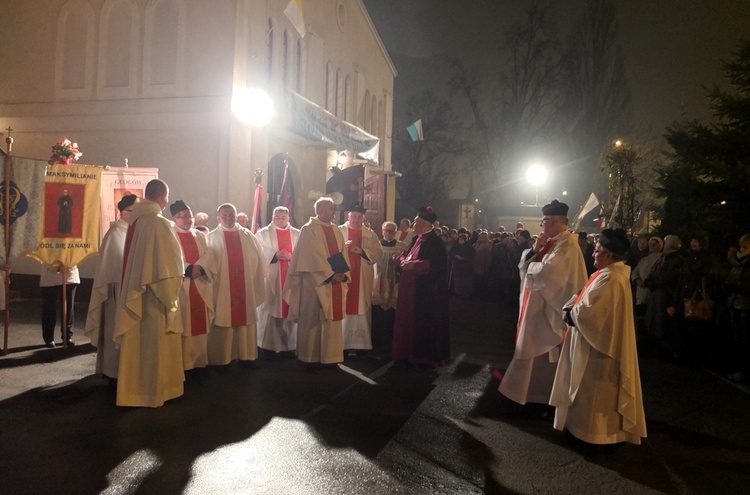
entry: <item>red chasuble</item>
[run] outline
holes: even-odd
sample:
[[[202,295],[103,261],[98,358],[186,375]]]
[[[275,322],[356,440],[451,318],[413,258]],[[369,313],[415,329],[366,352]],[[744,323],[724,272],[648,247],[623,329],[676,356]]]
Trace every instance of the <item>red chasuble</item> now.
[[[291,237],[291,229],[275,229],[277,236],[277,241],[279,250],[284,250],[292,253],[293,249]],[[289,264],[289,260],[276,260],[279,264],[279,268],[281,280],[281,287],[282,293],[284,287]],[[288,303],[282,299],[282,318],[288,318],[289,307]]]
[[[207,334],[207,329],[205,305],[196,285],[195,281],[191,279],[189,289],[190,318],[191,322],[191,336]],[[193,234],[189,232],[177,232],[178,236],[183,252],[187,264],[192,265],[199,259],[200,255],[198,245]]]
[[[224,236],[227,253],[228,263],[228,271],[230,294],[230,304],[231,326],[247,326],[246,289],[244,267],[244,258],[239,231],[224,231]]]
[[[350,267],[351,281],[348,288],[346,304],[346,314],[353,315],[359,314],[360,279],[361,277],[361,256],[356,254],[350,257]],[[348,240],[352,241],[352,245],[361,248],[362,244],[362,230],[358,229],[348,228]]]
[[[343,289],[341,283],[331,283],[332,293],[333,317],[333,321],[340,321],[344,318],[342,299]],[[340,252],[338,245],[337,239],[333,230],[334,227],[321,225],[326,241],[328,253],[329,257],[334,255]]]

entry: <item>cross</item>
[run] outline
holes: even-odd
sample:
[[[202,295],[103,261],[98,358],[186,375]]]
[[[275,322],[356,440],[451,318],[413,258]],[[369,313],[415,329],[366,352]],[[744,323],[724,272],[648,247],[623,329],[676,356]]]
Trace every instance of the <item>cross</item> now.
[[[469,213],[471,213],[472,209],[467,205],[463,211],[465,215],[465,218],[468,219],[469,217]]]
[[[8,132],[8,136],[5,141],[7,145],[8,155],[10,155],[13,142],[13,138],[11,137],[11,133],[13,130],[10,126],[6,129]]]

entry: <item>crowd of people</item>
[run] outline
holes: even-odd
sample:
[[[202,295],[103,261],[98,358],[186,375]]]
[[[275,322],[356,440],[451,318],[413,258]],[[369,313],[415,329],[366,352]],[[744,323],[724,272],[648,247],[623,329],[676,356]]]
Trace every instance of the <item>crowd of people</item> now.
[[[443,366],[450,357],[448,298],[476,298],[494,302],[519,315],[514,357],[506,370],[498,371],[501,394],[519,405],[538,404],[555,407],[555,427],[591,444],[638,443],[646,434],[638,365],[639,351],[697,366],[721,363],[731,379],[746,380],[750,313],[750,233],[741,237],[721,262],[708,253],[708,237],[697,232],[685,251],[678,236],[640,236],[631,242],[624,231],[607,229],[594,236],[568,228],[568,206],[556,200],[542,208],[541,232],[533,235],[518,222],[515,232],[455,229],[440,225],[434,208],[420,208],[414,219],[382,223],[380,237],[365,222],[366,210],[359,202],[348,208],[344,225],[335,224],[337,211],[332,199],[323,196],[314,205],[315,215],[299,230],[291,226],[288,208],[276,207],[270,224],[254,234],[241,223],[248,219],[227,202],[217,208],[217,228],[208,231],[208,214],[196,213],[181,199],[169,205],[169,187],[160,179],[149,182],[142,200],[126,196],[118,205],[121,215],[103,239],[84,333],[97,348],[97,371],[117,385],[117,405],[157,407],[182,394],[185,373],[211,365],[225,366],[235,360],[250,367],[257,358],[295,357],[303,368],[315,371],[336,366],[348,357],[364,358],[371,352],[391,353],[396,367],[418,368]],[[45,314],[45,340],[51,339],[50,316]],[[172,221],[161,215],[168,206]]]

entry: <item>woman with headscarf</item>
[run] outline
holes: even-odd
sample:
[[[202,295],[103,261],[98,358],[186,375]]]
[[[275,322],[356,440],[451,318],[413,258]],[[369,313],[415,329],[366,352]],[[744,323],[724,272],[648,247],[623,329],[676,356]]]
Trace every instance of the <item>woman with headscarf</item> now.
[[[446,279],[447,267],[447,259],[443,243],[433,230],[433,224],[438,218],[432,207],[428,206],[419,209],[413,225],[415,236],[407,248],[397,259],[400,265],[400,276],[393,344],[393,358],[397,365],[412,365],[434,367],[444,364],[450,356],[448,294]]]

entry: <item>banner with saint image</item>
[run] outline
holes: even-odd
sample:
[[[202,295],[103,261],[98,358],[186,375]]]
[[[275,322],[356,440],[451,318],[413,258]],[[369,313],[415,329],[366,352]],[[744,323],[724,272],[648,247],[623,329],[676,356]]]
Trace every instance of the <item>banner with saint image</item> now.
[[[43,206],[44,212],[44,219],[41,229],[41,237],[38,249],[29,253],[29,256],[50,267],[72,267],[80,264],[89,257],[98,253],[100,240],[99,231],[101,178],[103,169],[95,166],[54,164],[47,166]]]

